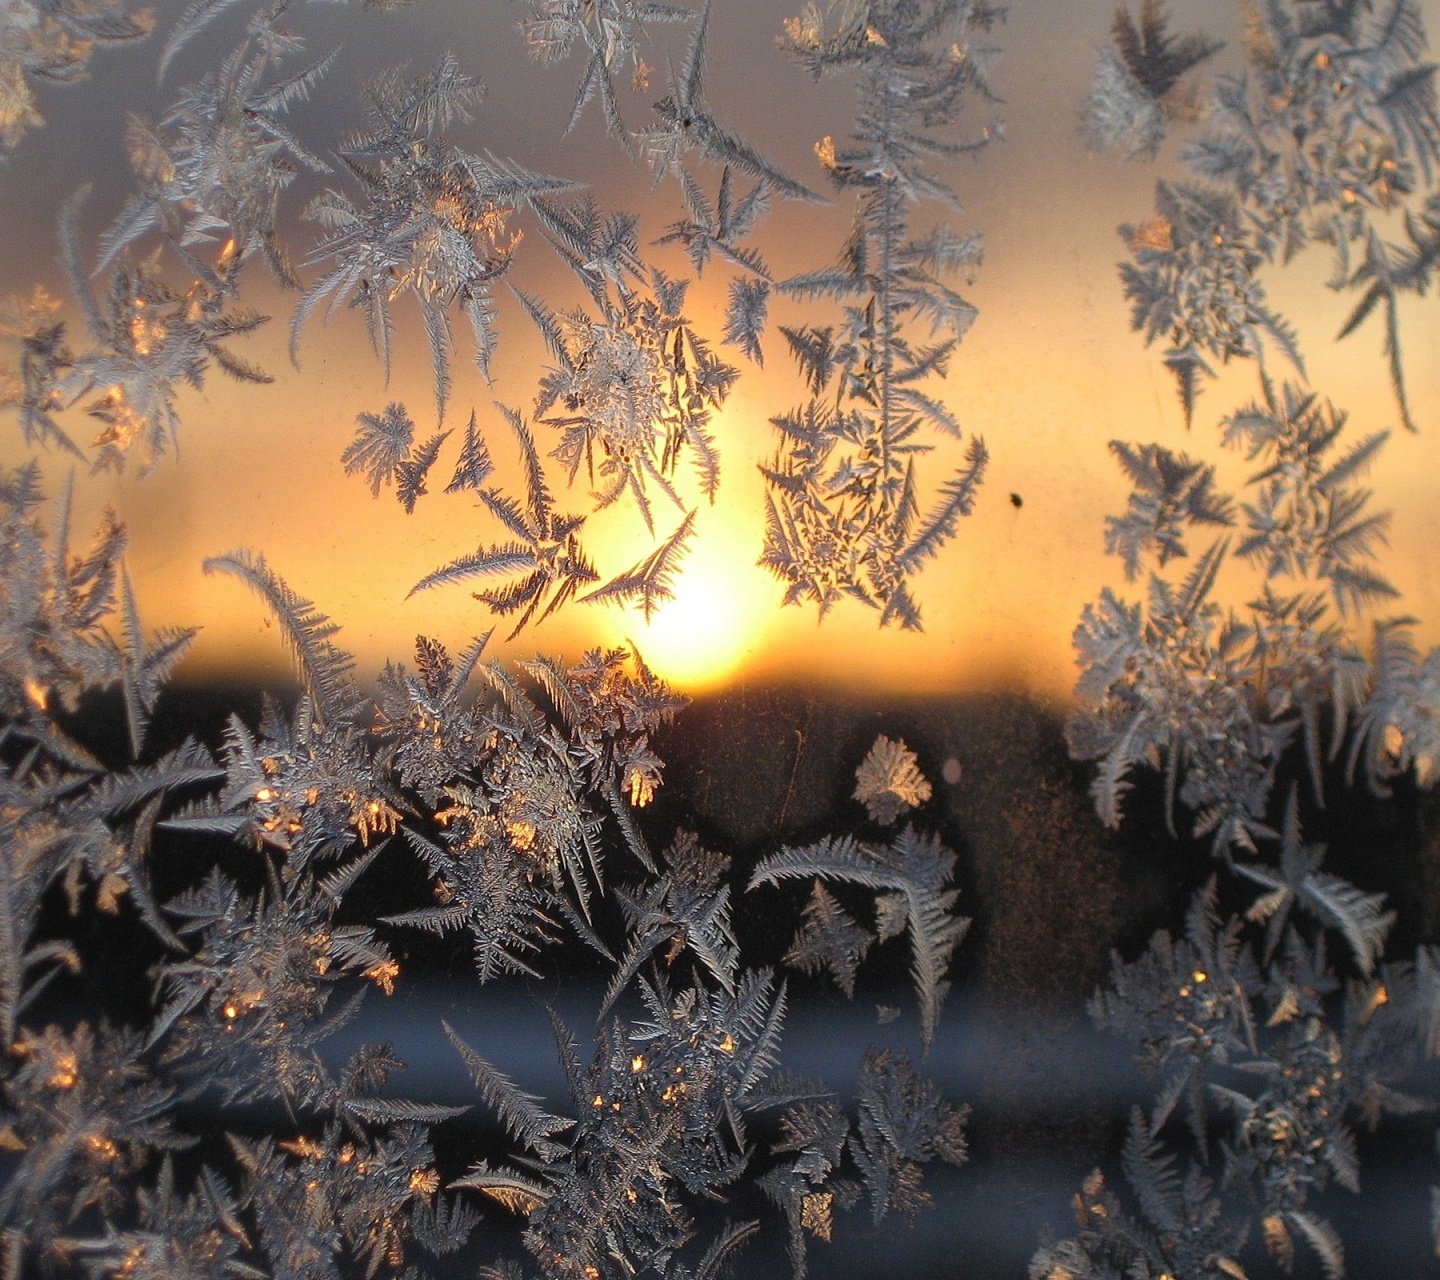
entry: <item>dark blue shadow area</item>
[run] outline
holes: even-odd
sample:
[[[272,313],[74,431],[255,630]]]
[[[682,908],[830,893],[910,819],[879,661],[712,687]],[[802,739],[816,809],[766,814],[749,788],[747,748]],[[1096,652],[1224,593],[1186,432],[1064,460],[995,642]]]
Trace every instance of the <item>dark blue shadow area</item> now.
[[[971,1158],[961,1167],[930,1166],[925,1184],[935,1203],[910,1225],[893,1216],[874,1227],[865,1206],[837,1218],[832,1242],[810,1241],[810,1274],[835,1280],[1020,1280],[1042,1237],[1070,1235],[1075,1227],[1071,1204],[1084,1177],[1099,1166],[1113,1187],[1124,1188],[1118,1145],[1130,1107],[1151,1104],[1153,1091],[1120,1042],[1079,1020],[1047,1020],[987,1013],[981,992],[971,990],[952,997],[924,1070],[951,1100],[970,1105]],[[487,987],[439,982],[414,986],[390,999],[371,997],[358,1017],[325,1045],[334,1068],[364,1041],[390,1040],[408,1065],[388,1091],[418,1101],[475,1107],[465,1123],[492,1132],[498,1153],[504,1146],[495,1117],[487,1113],[441,1025],[443,1021],[551,1111],[571,1115],[546,1009],[547,1002],[576,1037],[584,1060],[604,988],[577,983],[527,990],[518,982]],[[1430,1185],[1439,1180],[1433,1151],[1433,1116],[1386,1122],[1377,1135],[1361,1136],[1362,1196],[1333,1189],[1312,1201],[1345,1239],[1347,1275],[1355,1280],[1440,1277],[1430,1231]],[[913,1017],[878,1027],[872,1005],[830,1003],[821,1008],[796,1004],[787,1016],[781,1068],[824,1081],[851,1106],[857,1065],[870,1044],[914,1047]],[[700,1208],[697,1219],[702,1227],[759,1216],[763,1226],[734,1273],[755,1280],[788,1280],[783,1214],[750,1188],[742,1188],[725,1204]],[[1320,1274],[1302,1253],[1295,1274]],[[502,1212],[489,1206],[486,1221],[503,1227]],[[757,1122],[751,1138],[767,1137],[763,1122]]]

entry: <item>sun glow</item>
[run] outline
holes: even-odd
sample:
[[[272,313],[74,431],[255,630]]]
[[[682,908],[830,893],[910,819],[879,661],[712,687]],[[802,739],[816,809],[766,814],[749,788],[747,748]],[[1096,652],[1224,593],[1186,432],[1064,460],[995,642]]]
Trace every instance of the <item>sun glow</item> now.
[[[754,531],[743,518],[729,519],[731,513],[717,509],[700,512],[701,528],[676,578],[674,597],[655,610],[648,624],[637,608],[615,613],[609,625],[616,643],[632,642],[649,666],[671,683],[688,691],[715,687],[753,658],[762,645],[773,607],[773,584],[755,564]]]

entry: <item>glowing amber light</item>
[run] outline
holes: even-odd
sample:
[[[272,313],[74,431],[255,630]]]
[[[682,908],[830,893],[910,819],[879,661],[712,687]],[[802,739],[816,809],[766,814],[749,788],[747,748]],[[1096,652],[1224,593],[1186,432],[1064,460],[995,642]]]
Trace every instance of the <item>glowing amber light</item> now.
[[[630,1066],[632,1073],[640,1073],[644,1071],[646,1067],[646,1059],[642,1054],[637,1054],[632,1057]]]
[[[109,1139],[102,1134],[89,1134],[85,1140],[86,1147],[93,1156],[102,1160],[113,1160],[119,1153],[119,1148]]]
[[[387,996],[394,993],[394,981],[401,971],[399,966],[393,959],[387,959],[370,967],[363,971],[363,976],[377,984]]]
[[[24,690],[27,697],[36,708],[41,711],[46,710],[48,701],[48,691],[43,684],[33,678],[27,678],[24,682]]]
[[[655,787],[651,776],[641,769],[633,769],[627,777],[626,787],[631,805],[640,808],[646,807],[653,798]]]
[[[715,687],[743,666],[757,649],[776,612],[773,579],[755,566],[758,544],[751,513],[718,507],[705,511],[689,554],[681,564],[674,583],[674,598],[659,604],[648,622],[638,610],[608,611],[609,640],[616,644],[633,643],[647,664],[666,680],[684,689]]]

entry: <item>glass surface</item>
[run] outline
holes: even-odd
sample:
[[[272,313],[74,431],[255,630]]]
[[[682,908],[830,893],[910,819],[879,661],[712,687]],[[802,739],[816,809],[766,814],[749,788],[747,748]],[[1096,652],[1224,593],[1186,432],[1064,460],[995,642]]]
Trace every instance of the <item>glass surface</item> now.
[[[1192,422],[1176,389],[1177,326],[1136,323],[1116,263],[1175,246],[1181,219],[1156,205],[1156,183],[1194,180],[1211,86],[1247,65],[1255,78],[1263,18],[1229,0],[1196,0],[1170,14],[1176,31],[1225,41],[1164,100],[1168,134],[1155,157],[1126,160],[1086,145],[1082,114],[1100,52],[1113,46],[1110,3],[1020,0],[1000,23],[953,48],[956,63],[979,59],[990,70],[947,137],[986,142],[974,155],[920,157],[956,193],[954,206],[911,190],[906,216],[917,240],[943,220],[960,236],[984,236],[952,284],[978,314],[926,387],[960,437],[920,420],[916,524],[983,437],[989,465],[965,514],[935,550],[911,551],[921,627],[879,626],[885,603],[840,591],[822,612],[764,567],[786,443],[774,420],[808,400],[783,329],[864,327],[842,298],[816,297],[819,286],[774,287],[760,364],[724,341],[733,281],[791,280],[841,262],[859,190],[825,174],[842,166],[854,122],[857,72],[814,78],[776,46],[795,14],[788,0],[723,1],[709,9],[702,106],[728,140],[685,154],[686,169],[714,201],[728,146],[734,201],[770,172],[769,214],[747,243],[764,256],[763,274],[717,250],[698,276],[676,229],[697,215],[674,176],[653,165],[655,103],[685,80],[697,18],[654,26],[616,63],[626,140],[606,135],[599,94],[569,124],[584,61],[527,58],[524,8],[423,0],[413,8],[296,4],[275,16],[305,45],[285,61],[294,70],[327,56],[324,73],[286,105],[294,175],[277,193],[279,237],[301,288],[284,288],[252,244],[232,305],[268,318],[225,347],[266,374],[266,382],[229,378],[212,361],[200,387],[175,375],[178,427],[148,468],[137,446],[123,467],[90,469],[117,428],[104,378],[61,374],[51,408],[78,446],[37,449],[20,431],[24,386],[0,382],[0,463],[39,462],[46,523],[72,484],[72,554],[80,554],[108,506],[128,533],[123,562],[145,631],[200,626],[153,713],[142,761],[195,736],[232,775],[176,785],[164,815],[220,794],[215,803],[253,816],[240,842],[163,826],[138,861],[120,851],[119,911],[104,907],[105,843],[138,837],[139,807],[84,812],[92,841],[55,841],[37,901],[12,913],[44,939],[76,939],[79,972],[60,972],[18,1022],[5,1088],[23,1129],[18,1063],[39,1061],[25,1037],[49,1024],[151,1024],[166,977],[198,937],[138,906],[191,891],[215,865],[265,901],[294,891],[280,841],[256,832],[272,798],[238,784],[235,716],[254,732],[271,689],[290,715],[302,693],[273,600],[205,561],[240,550],[263,554],[271,570],[339,627],[368,698],[389,662],[409,664],[419,635],[457,654],[493,627],[484,660],[573,663],[595,646],[633,650],[692,702],[643,743],[664,763],[660,778],[607,755],[586,803],[604,825],[604,876],[552,858],[533,875],[578,902],[583,883],[598,902],[604,962],[577,939],[540,952],[531,975],[477,981],[473,940],[461,928],[378,926],[399,978],[355,960],[347,990],[375,984],[362,1009],[317,1051],[332,1074],[366,1041],[390,1040],[408,1065],[387,1090],[418,1102],[472,1109],[435,1123],[435,1168],[453,1182],[483,1156],[557,1185],[485,1106],[441,1020],[518,1085],[558,1112],[569,1106],[546,1009],[554,1008],[589,1059],[607,986],[655,890],[611,808],[631,816],[654,851],[691,830],[731,860],[724,873],[742,964],[788,972],[782,1068],[824,1082],[853,1111],[859,1062],[872,1043],[912,1053],[953,1104],[969,1106],[969,1162],[926,1165],[932,1201],[913,1226],[840,1213],[830,1241],[808,1224],[810,1275],[1023,1276],[1041,1244],[1076,1232],[1073,1204],[1097,1166],[1128,1212],[1142,1217],[1122,1153],[1132,1108],[1153,1116],[1159,1080],[1141,1072],[1125,1039],[1094,1027],[1086,1002],[1163,927],[1180,935],[1194,895],[1212,881],[1271,981],[1250,995],[1259,1026],[1229,1033],[1271,1047],[1313,1014],[1309,1044],[1341,1025],[1342,992],[1301,992],[1319,1004],[1280,1013],[1293,972],[1267,954],[1266,914],[1292,910],[1352,999],[1405,1006],[1420,1061],[1402,1087],[1434,1097],[1440,812],[1433,792],[1440,736],[1440,670],[1417,665],[1440,636],[1440,323],[1429,284],[1440,233],[1425,119],[1398,159],[1416,189],[1335,200],[1366,202],[1377,239],[1351,242],[1341,288],[1330,245],[1254,263],[1266,313],[1240,325],[1249,349],[1207,349]],[[537,403],[544,378],[563,362],[535,317],[598,308],[552,214],[520,204],[497,231],[471,229],[501,270],[488,289],[497,342],[486,377],[460,307],[441,307],[449,399],[437,405],[430,343],[401,259],[375,275],[393,294],[388,371],[360,308],[308,289],[357,250],[328,258],[314,200],[329,188],[360,199],[352,162],[374,173],[400,146],[366,154],[361,87],[394,67],[415,77],[450,53],[484,96],[442,128],[452,144],[514,178],[516,167],[573,182],[552,207],[590,195],[604,211],[637,214],[636,253],[676,278],[690,278],[683,313],[736,377],[707,412],[720,470],[712,500],[694,468],[694,449],[647,479],[649,529],[632,489],[598,500],[616,455],[595,444],[568,478],[564,396]],[[1203,794],[1185,789],[1214,760],[1176,726],[1233,667],[1183,667],[1185,641],[1161,639],[1185,677],[1171,704],[1136,732],[1108,824],[1097,757],[1123,754],[1115,717],[1138,712],[1117,697],[1076,696],[1076,628],[1104,591],[1163,613],[1151,569],[1178,586],[1212,537],[1227,537],[1213,633],[1251,619],[1267,579],[1265,550],[1243,557],[1266,465],[1221,439],[1270,378],[1348,414],[1343,440],[1390,434],[1358,473],[1315,489],[1339,528],[1335,494],[1371,493],[1366,511],[1391,514],[1278,582],[1280,591],[1318,590],[1350,648],[1376,662],[1350,684],[1337,658],[1314,692],[1315,752],[1302,679],[1249,649],[1234,701],[1245,704],[1259,779],[1230,840],[1229,811],[1207,826]],[[156,162],[142,134],[164,123],[182,88],[220,70],[257,10],[218,4],[193,36],[160,63],[183,7],[165,2],[134,42],[96,40],[75,84],[39,77],[41,12],[30,0],[0,0],[0,102],[24,73],[38,116],[0,113],[0,297],[16,317],[38,287],[83,350],[86,313],[61,259],[61,209],[70,208],[81,271],[104,304],[106,240]],[[1431,1184],[1439,1182],[1433,1117],[1424,1112],[1356,1122],[1360,1195],[1343,1190],[1349,1138],[1331,1135],[1307,1158],[1293,1214],[1245,1200],[1246,1168],[1224,1190],[1247,1235],[1183,1276],[1279,1274],[1287,1231],[1302,1275],[1322,1274],[1309,1230],[1322,1218],[1342,1239],[1352,1278],[1437,1275]],[[872,850],[887,849],[909,822],[956,853],[953,913],[971,921],[943,965],[951,987],[927,1054],[905,920],[874,945],[847,1000],[833,979],[788,965],[813,875],[746,890],[756,866],[786,850],[853,833]],[[498,571],[415,589],[439,568],[517,535],[498,519],[494,495],[522,495],[525,477],[505,408],[530,419],[557,510],[584,515],[584,547],[596,571],[576,597],[634,575],[692,512],[695,535],[648,606],[576,599],[508,635],[522,610],[488,609],[473,593],[501,586]],[[119,772],[132,762],[122,690],[133,694],[135,655],[67,706],[60,685],[21,679],[48,640],[39,627],[0,647],[12,873],[32,841],[31,811],[72,824],[91,763],[44,744],[27,760],[34,725],[53,722]],[[342,843],[356,854],[394,836],[324,929],[450,904],[455,893],[397,824],[433,842],[446,840],[445,807],[483,809],[481,766],[421,799],[412,779],[351,787]],[[1214,486],[1236,496],[1227,529],[1195,523],[1184,553],[1149,557],[1130,581],[1116,553],[1134,487],[1109,445],[1171,450],[1214,468]],[[176,1111],[178,1127],[201,1141],[175,1160],[188,1191],[202,1161],[240,1191],[242,1162],[222,1134],[277,1138],[299,1162],[324,1123],[287,1099],[223,1105],[202,1087]],[[757,1187],[754,1174],[689,1201],[698,1235],[683,1255],[692,1269],[725,1222],[760,1220],[732,1275],[790,1275],[785,1214]],[[412,512],[342,461],[365,417],[402,404],[413,424],[413,446],[448,431]],[[82,1243],[49,1264],[122,1275],[113,1239],[135,1223],[134,1186],[155,1184],[157,1156],[75,1210]],[[484,1222],[458,1255],[431,1263],[439,1276],[523,1258],[527,1267],[587,1274],[523,1241],[525,1196],[518,1215],[467,1189]],[[231,228],[168,239],[152,224],[115,255],[115,264],[153,259],[177,297],[207,272],[229,272]],[[926,797],[895,823],[879,823],[856,796],[856,770],[881,734],[914,752]],[[1387,15],[1440,32],[1440,0],[1353,5],[1359,50],[1335,75],[1363,77]],[[1211,1099],[1204,1156],[1218,1181],[1237,1121],[1240,1048],[1199,1093]],[[1324,875],[1286,899],[1272,872],[1292,794],[1307,847],[1326,844]],[[884,932],[894,853],[866,853],[869,880],[826,881],[864,929]],[[1380,708],[1375,622],[1407,616],[1408,685]],[[1385,293],[1342,335],[1376,276],[1363,265],[1386,245],[1408,275],[1393,297],[1400,355],[1387,347]],[[691,973],[715,988],[714,965],[689,947],[691,925],[649,943],[654,974]],[[483,751],[539,751],[497,679]],[[473,414],[496,470],[479,484],[448,486]],[[769,1168],[786,1155],[775,1110],[730,1146]],[[534,671],[518,676],[553,723],[577,777],[592,765]],[[40,1262],[20,1192],[0,1194],[23,1274]],[[856,2],[814,9],[825,30],[882,38]],[[1183,1174],[1201,1149],[1187,1136],[1184,1100],[1160,1131]],[[1330,571],[1351,552],[1394,592],[1347,586]],[[28,1138],[0,1127],[0,1179],[23,1165]],[[532,848],[536,823],[506,811],[504,835],[519,858]],[[1078,708],[1112,720],[1103,749],[1085,752]],[[1386,894],[1389,929],[1337,894]],[[946,337],[927,311],[907,319],[916,349]],[[1376,73],[1398,94],[1397,66],[1424,65],[1420,43]],[[12,526],[1,565],[7,583],[27,570]],[[129,642],[118,601],[102,623],[118,656]],[[608,1238],[603,1270],[623,1274],[636,1251]],[[7,329],[0,377],[18,369],[17,320]],[[37,777],[70,778],[59,799],[35,802]],[[828,197],[784,200],[777,172]],[[119,340],[143,349],[149,331],[130,313]],[[279,1268],[267,1239],[241,1249],[261,1267]],[[633,983],[615,1007],[627,1020],[644,1017]],[[1386,963],[1368,964],[1367,930],[1384,933]],[[1159,1280],[1173,1241],[1133,1273]],[[1246,1141],[1282,1122],[1273,1108],[1252,1118]],[[377,743],[374,715],[354,718],[356,742]],[[146,911],[182,934],[167,951]],[[636,296],[657,292],[647,274],[623,276]],[[1417,431],[1403,427],[1392,363]],[[164,1034],[144,1059],[164,1076]],[[6,971],[0,1001],[31,979]],[[166,215],[184,226],[195,206],[176,202]],[[30,606],[6,586],[12,623]],[[341,1274],[367,1269],[339,1248]],[[400,1255],[378,1258],[378,1273],[398,1272]],[[864,376],[845,403],[865,409]]]

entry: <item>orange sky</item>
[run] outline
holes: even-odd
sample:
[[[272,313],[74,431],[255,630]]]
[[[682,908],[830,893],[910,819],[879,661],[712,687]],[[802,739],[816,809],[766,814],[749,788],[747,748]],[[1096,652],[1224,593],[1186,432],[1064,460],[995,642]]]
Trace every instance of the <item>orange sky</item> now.
[[[631,639],[660,671],[694,688],[726,678],[795,678],[912,691],[1014,686],[1062,696],[1074,680],[1070,636],[1083,604],[1123,576],[1103,554],[1103,517],[1123,507],[1126,489],[1104,446],[1110,438],[1157,442],[1221,463],[1223,480],[1243,479],[1243,462],[1221,452],[1215,421],[1254,393],[1253,369],[1239,367],[1205,389],[1193,434],[1187,434],[1159,353],[1131,333],[1115,270],[1118,223],[1147,217],[1158,168],[1087,156],[1074,127],[1111,4],[1064,4],[1017,3],[996,39],[1007,49],[997,77],[1008,141],[951,174],[966,206],[957,225],[986,234],[986,263],[970,291],[982,314],[953,364],[944,395],[967,431],[984,435],[993,463],[975,513],[918,582],[925,634],[878,630],[874,613],[844,605],[819,625],[812,609],[780,611],[781,585],[754,564],[763,538],[759,462],[775,448],[769,418],[799,402],[802,393],[773,332],[764,371],[748,366],[716,424],[724,468],[719,500],[699,512],[699,538],[680,578],[678,598],[649,624],[635,611],[579,605],[521,636],[509,652],[566,651]],[[425,435],[434,427],[429,365],[414,310],[400,300],[395,368],[388,389],[355,312],[307,329],[297,371],[284,350],[292,297],[274,290],[255,265],[246,302],[278,318],[239,349],[277,376],[273,386],[241,387],[213,377],[203,393],[184,392],[182,452],[145,478],[78,477],[80,530],[109,501],[132,531],[129,562],[146,622],[205,627],[187,668],[192,676],[283,662],[278,639],[260,604],[237,582],[200,573],[203,557],[243,546],[262,551],[289,582],[345,627],[339,638],[371,673],[388,657],[408,658],[417,631],[459,646],[491,623],[463,585],[405,597],[418,577],[500,533],[470,497],[440,494],[459,438],[453,437],[414,516],[340,470],[357,414],[403,399]],[[355,75],[409,53],[419,67],[448,46],[490,85],[488,102],[456,142],[593,182],[605,203],[646,210],[641,232],[651,238],[676,216],[674,187],[651,194],[648,173],[627,164],[589,116],[572,138],[558,139],[578,68],[543,71],[521,63],[510,5],[466,23],[459,7],[422,0],[420,9],[382,15],[323,6],[295,13],[318,51],[343,38],[347,55],[314,108],[346,118]],[[94,102],[133,92],[142,110],[155,47],[100,52],[93,81],[42,99],[51,123],[0,175],[0,297],[40,282],[64,292],[53,258],[53,217],[63,196],[89,173],[100,178],[86,230],[93,235],[121,204],[118,111],[62,150]],[[819,182],[811,143],[847,131],[850,104],[843,84],[814,85],[778,59],[771,38],[789,3],[715,4],[711,96],[730,122],[807,181]],[[1419,437],[1397,433],[1369,481],[1395,517],[1383,565],[1430,643],[1439,638],[1440,313],[1433,298],[1406,303],[1405,347]],[[1298,323],[1314,387],[1350,411],[1356,433],[1396,425],[1375,326],[1337,346],[1331,341],[1351,302],[1324,289],[1325,263],[1313,257],[1267,278],[1272,300]],[[492,399],[529,410],[543,353],[519,306],[501,294],[501,353],[493,389],[462,362],[446,426],[462,429],[472,403],[503,467],[514,451]],[[823,265],[840,245],[849,211],[781,206],[761,233],[761,245],[780,272]],[[636,562],[633,515],[614,509],[591,518],[587,545],[604,573]],[[563,278],[533,232],[514,277],[526,290],[564,289]],[[700,329],[719,335],[726,277],[717,273],[694,288],[688,313]],[[1233,38],[1233,7],[1212,2],[1185,6],[1186,21]],[[964,450],[947,441],[935,451],[937,476]],[[0,449],[11,462],[23,455],[8,425]],[[191,50],[179,76],[196,75],[204,50]],[[1425,4],[1430,30],[1440,32],[1440,0]],[[765,78],[743,84],[735,68],[758,68]],[[644,121],[641,100],[626,101],[633,123]],[[798,309],[773,318],[802,321],[818,312]]]

